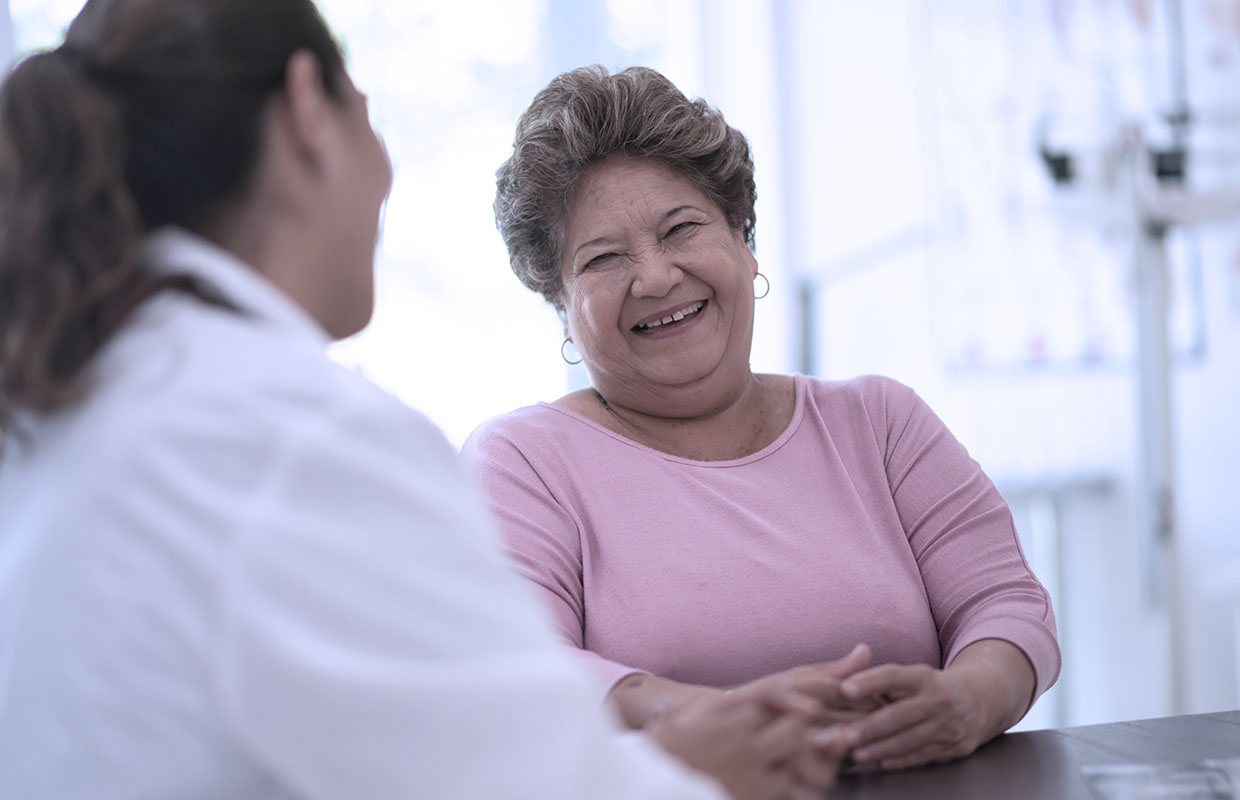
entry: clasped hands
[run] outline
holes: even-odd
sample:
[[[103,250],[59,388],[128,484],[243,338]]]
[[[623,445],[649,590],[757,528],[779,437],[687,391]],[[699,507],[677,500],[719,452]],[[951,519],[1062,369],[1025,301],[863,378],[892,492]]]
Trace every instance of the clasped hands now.
[[[648,717],[643,726],[667,749],[693,767],[713,775],[739,800],[821,798],[823,790],[833,784],[842,763],[873,764],[883,769],[900,769],[967,756],[990,736],[984,712],[962,676],[923,665],[883,665],[870,668],[870,650],[859,644],[849,655],[837,661],[801,666],[770,675],[727,691],[701,687]]]

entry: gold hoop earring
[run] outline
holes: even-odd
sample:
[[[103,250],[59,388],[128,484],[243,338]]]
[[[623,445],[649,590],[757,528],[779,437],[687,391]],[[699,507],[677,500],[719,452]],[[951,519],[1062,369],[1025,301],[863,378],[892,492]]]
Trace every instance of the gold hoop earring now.
[[[575,361],[569,359],[566,353],[566,348],[571,342],[570,338],[566,337],[562,343],[561,348],[561,357],[568,365],[576,365],[582,363],[583,359],[579,353],[579,358]]]
[[[763,299],[769,294],[771,286],[768,278],[759,271],[757,271],[754,279],[761,278],[765,285],[764,290],[759,294],[755,293],[755,299]]]

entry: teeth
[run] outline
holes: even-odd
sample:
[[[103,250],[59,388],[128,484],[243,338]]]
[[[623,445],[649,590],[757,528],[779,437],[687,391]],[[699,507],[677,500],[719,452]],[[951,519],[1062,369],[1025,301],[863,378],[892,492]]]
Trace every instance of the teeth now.
[[[677,311],[670,315],[650,323],[635,326],[635,330],[642,332],[647,332],[663,325],[673,322],[677,322],[692,316],[700,311],[704,305],[704,301],[700,301],[682,310]]]

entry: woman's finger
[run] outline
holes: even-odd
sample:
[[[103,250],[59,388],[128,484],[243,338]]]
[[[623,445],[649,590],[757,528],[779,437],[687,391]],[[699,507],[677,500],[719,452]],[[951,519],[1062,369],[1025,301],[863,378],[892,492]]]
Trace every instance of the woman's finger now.
[[[857,700],[868,697],[875,698],[884,696],[897,698],[917,692],[929,677],[933,669],[922,665],[906,665],[886,664],[864,670],[841,680],[840,691],[849,700]]]
[[[834,785],[844,759],[848,752],[848,744],[840,728],[832,728],[813,732],[795,761],[795,769],[805,782],[824,788]]]
[[[783,715],[766,725],[753,737],[752,748],[756,755],[771,764],[791,762],[796,756],[809,729],[807,722],[803,717],[792,715]]]
[[[829,676],[838,679],[842,679],[868,668],[871,658],[871,652],[869,646],[864,643],[858,643],[849,654],[842,658],[832,662],[827,662],[821,665]]]
[[[839,708],[824,704],[820,704],[818,709],[811,719],[812,723],[820,727],[824,727],[860,720],[880,706],[876,705],[854,708]]]
[[[882,707],[857,720],[844,724],[844,732],[854,747],[853,757],[856,758],[856,750],[911,729],[937,716],[935,706],[921,698],[915,696],[902,699]]]
[[[931,718],[906,728],[901,729],[886,737],[872,741],[851,751],[853,760],[858,763],[870,763],[903,757],[927,747],[938,746],[942,744],[936,736],[939,720]]]
[[[776,694],[767,700],[768,704],[772,709],[780,712],[796,714],[809,719],[819,714],[822,708],[822,703],[817,699],[800,691],[785,691]]]
[[[799,714],[807,718],[812,717],[820,711],[822,705],[816,698],[794,688],[789,688],[771,682],[757,681],[726,692],[722,696],[724,703],[738,707],[750,706],[763,709],[776,715],[787,713]]]

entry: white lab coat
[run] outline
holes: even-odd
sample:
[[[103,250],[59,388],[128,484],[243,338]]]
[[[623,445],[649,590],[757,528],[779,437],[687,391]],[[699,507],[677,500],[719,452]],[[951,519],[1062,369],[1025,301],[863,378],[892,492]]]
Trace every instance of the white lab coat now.
[[[299,307],[234,258],[187,233],[170,230],[152,236],[147,252],[155,264],[198,274],[248,311],[240,316],[170,292],[151,300],[95,361],[95,386],[83,404],[31,424],[31,447],[9,446],[0,465],[0,796],[3,800],[297,798],[321,800],[450,799],[605,800],[609,798],[719,799],[717,786],[675,764],[641,736],[617,733],[596,704],[597,690],[567,656],[497,549],[481,504],[440,432],[423,417],[324,356],[325,336]],[[441,345],[452,333],[433,332]]]

